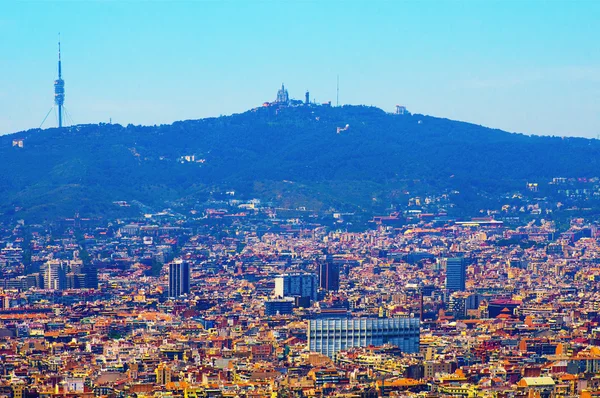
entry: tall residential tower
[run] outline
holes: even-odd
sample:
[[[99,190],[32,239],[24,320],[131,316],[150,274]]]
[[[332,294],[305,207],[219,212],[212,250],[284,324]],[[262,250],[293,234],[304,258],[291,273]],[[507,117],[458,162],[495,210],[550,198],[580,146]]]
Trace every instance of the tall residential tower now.
[[[172,298],[176,298],[181,296],[190,292],[190,273],[189,264],[185,261],[177,259],[169,264],[169,275],[168,279],[169,283],[168,292],[168,296]]]
[[[446,289],[451,292],[458,291],[464,291],[466,282],[466,261],[464,257],[456,257],[452,258],[448,258],[446,261]]]
[[[333,256],[327,254],[325,262],[321,262],[319,265],[319,287],[324,290],[329,291],[338,291],[339,289],[340,269],[338,264],[334,263]]]

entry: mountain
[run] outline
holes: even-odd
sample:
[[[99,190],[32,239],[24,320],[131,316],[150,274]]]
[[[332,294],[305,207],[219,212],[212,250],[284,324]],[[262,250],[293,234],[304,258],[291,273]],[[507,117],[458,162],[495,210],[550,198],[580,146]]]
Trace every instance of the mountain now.
[[[0,137],[0,211],[4,216],[37,219],[51,219],[76,213],[89,216],[108,215],[117,210],[116,201],[133,201],[158,210],[181,203],[201,202],[227,191],[235,191],[238,198],[258,198],[286,206],[304,206],[311,209],[334,208],[338,210],[379,211],[403,200],[406,193],[442,192],[451,189],[461,191],[464,206],[475,206],[496,195],[523,188],[526,181],[546,181],[554,177],[591,177],[600,175],[600,141],[580,138],[544,137],[510,133],[467,123],[421,115],[391,115],[377,108],[361,106],[301,106],[284,108],[264,107],[231,116],[183,121],[161,126],[81,125],[59,129],[35,129]]]

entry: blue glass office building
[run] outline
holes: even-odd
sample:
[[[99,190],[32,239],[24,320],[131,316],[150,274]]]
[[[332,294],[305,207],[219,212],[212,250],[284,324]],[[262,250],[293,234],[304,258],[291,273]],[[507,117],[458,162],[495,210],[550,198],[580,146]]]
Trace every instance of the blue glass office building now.
[[[446,289],[450,291],[465,291],[466,275],[466,260],[462,257],[456,257],[454,258],[448,258],[446,261]]]
[[[405,353],[415,353],[419,351],[420,335],[420,321],[416,318],[356,318],[344,319],[329,318],[309,320],[308,337],[309,349],[314,352],[319,352],[333,359],[338,351],[354,347],[365,347],[370,345],[379,346],[386,344],[391,344],[397,346]]]

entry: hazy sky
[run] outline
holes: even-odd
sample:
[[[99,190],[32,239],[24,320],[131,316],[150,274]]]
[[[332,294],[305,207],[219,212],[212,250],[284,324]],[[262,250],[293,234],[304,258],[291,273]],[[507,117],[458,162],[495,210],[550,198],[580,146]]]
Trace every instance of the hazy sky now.
[[[0,134],[38,127],[53,103],[53,81],[56,77],[57,35],[61,31],[66,107],[75,123],[114,122],[124,124],[158,124],[240,112],[274,99],[278,88],[284,81],[292,97],[302,99],[307,88],[318,102],[336,99],[336,75],[340,75],[340,104],[371,104],[392,112],[395,104],[404,104],[410,111],[461,120],[523,133],[596,137],[600,132],[600,1],[425,1],[421,2],[329,0],[311,1],[78,1],[0,1]],[[57,125],[53,113],[44,124],[45,128]]]

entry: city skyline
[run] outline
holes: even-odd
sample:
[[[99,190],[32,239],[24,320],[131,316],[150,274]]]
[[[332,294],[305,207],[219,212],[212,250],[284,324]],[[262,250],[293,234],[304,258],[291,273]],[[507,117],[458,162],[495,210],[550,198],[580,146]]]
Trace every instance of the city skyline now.
[[[7,1],[0,14],[0,108],[0,398],[400,397],[557,398],[600,398],[600,111],[599,3],[588,1],[439,0],[435,2],[343,0],[118,0]]]
[[[592,2],[546,2],[542,8],[535,1],[516,4],[486,3],[376,3],[352,2],[343,6],[336,2],[283,4],[268,2],[239,3],[229,2],[157,3],[51,2],[37,4],[33,12],[26,2],[9,4],[0,22],[0,33],[13,39],[4,42],[0,70],[5,79],[0,95],[0,104],[6,112],[0,119],[0,135],[38,127],[52,103],[52,81],[56,79],[56,43],[59,30],[62,34],[63,70],[67,94],[65,105],[75,123],[116,122],[149,125],[243,112],[272,99],[274,90],[284,81],[292,98],[302,99],[307,88],[317,102],[336,101],[336,78],[340,75],[340,104],[367,104],[392,112],[398,102],[413,112],[449,118],[527,134],[597,137],[600,130],[600,117],[597,112],[600,63],[593,38],[599,32],[594,22],[600,7]],[[49,119],[44,128],[56,123]]]

